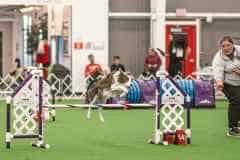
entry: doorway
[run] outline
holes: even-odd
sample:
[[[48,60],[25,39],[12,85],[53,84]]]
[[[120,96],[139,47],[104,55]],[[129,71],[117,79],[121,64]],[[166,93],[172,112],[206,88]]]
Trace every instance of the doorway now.
[[[179,25],[170,24],[166,25],[166,68],[170,75],[173,77],[177,75],[181,75],[181,76],[185,77],[192,74],[194,72],[196,72],[196,66],[197,62],[196,55],[196,41],[197,43],[196,36],[196,25],[185,25],[183,24]]]

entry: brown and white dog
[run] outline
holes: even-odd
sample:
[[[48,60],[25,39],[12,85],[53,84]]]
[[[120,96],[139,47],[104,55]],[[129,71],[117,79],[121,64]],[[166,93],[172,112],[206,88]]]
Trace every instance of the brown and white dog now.
[[[87,92],[87,96],[88,100],[91,104],[95,104],[96,102],[101,103],[106,103],[107,99],[111,98],[109,97],[114,97],[118,96],[123,97],[128,94],[128,89],[130,86],[133,76],[127,73],[120,70],[118,70],[107,75],[90,87],[90,88]]]

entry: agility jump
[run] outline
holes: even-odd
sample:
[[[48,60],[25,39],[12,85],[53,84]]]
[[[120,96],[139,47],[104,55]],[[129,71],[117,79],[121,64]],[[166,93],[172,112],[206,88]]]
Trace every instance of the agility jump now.
[[[10,148],[11,141],[16,138],[31,138],[36,139],[36,142],[31,145],[34,147],[44,148],[48,148],[51,146],[44,142],[44,128],[45,120],[49,118],[48,112],[44,112],[48,108],[84,108],[88,107],[87,117],[90,118],[91,108],[97,108],[99,112],[99,117],[102,122],[104,122],[103,116],[101,112],[102,107],[114,105],[117,104],[93,104],[65,105],[51,104],[49,103],[51,88],[47,82],[42,79],[42,70],[34,70],[23,82],[15,91],[11,96],[7,98],[7,116],[6,139],[6,147]],[[183,121],[182,114],[184,111],[183,107],[184,101],[184,95],[173,81],[169,79],[160,80],[159,77],[157,81],[156,96],[156,125],[155,134],[152,143],[156,144],[160,143],[164,133],[170,131],[175,131],[182,128],[184,123]],[[166,110],[162,120],[160,117],[160,110],[164,110],[165,107],[167,110],[171,110],[170,114],[171,113],[177,115],[173,120]],[[186,132],[190,132],[190,108],[188,107],[187,125],[188,129]],[[138,105],[151,105],[149,104],[125,104],[129,106]],[[160,122],[165,129],[166,130],[161,131]],[[55,109],[50,113],[55,117]],[[188,143],[190,143],[190,136],[188,133]],[[11,116],[12,109],[13,111],[13,121]],[[173,102],[177,103],[173,107]],[[180,124],[174,121],[179,121],[180,119]],[[14,126],[11,126],[12,121]],[[175,126],[175,129],[171,128]],[[55,101],[54,97],[52,100]]]
[[[172,144],[179,144],[177,145],[190,144],[191,142],[191,110],[190,112],[191,105],[191,101],[190,96],[186,95],[178,85],[177,83],[167,76],[166,72],[159,72],[157,78],[157,84],[158,88],[156,92],[157,97],[156,98],[157,104],[155,108],[155,130],[153,135],[148,142],[152,144],[161,144],[165,145]],[[185,107],[186,109],[186,117],[184,115]],[[184,125],[187,127],[184,129]]]
[[[31,145],[34,147],[44,148],[48,148],[51,146],[45,143],[44,138],[44,125],[46,120],[50,118],[50,113],[55,121],[55,108],[82,108],[89,107],[87,117],[90,118],[91,108],[97,108],[99,112],[99,117],[102,122],[104,122],[103,116],[101,112],[101,106],[91,104],[75,105],[54,105],[49,103],[49,99],[51,98],[51,88],[47,82],[42,77],[42,71],[35,69],[29,75],[13,93],[11,96],[7,97],[7,109],[6,132],[6,147],[10,148],[12,139],[21,138],[31,138],[36,139],[36,142]],[[48,112],[47,109],[54,109]],[[53,96],[53,104],[55,100]],[[12,118],[11,113],[14,113]],[[13,123],[13,126],[10,125]]]

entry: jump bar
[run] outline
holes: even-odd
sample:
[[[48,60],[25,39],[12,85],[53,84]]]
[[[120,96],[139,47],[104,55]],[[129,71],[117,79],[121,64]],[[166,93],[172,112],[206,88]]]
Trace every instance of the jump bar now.
[[[95,105],[81,104],[82,105],[76,104],[53,104],[55,105],[48,104],[50,105],[45,105],[42,107],[47,108],[57,108],[55,109],[60,108],[88,108],[89,107],[93,108],[97,108],[99,107]]]
[[[107,108],[125,108],[127,105],[127,107],[136,108],[154,108],[155,105],[153,104],[98,104],[94,105],[86,104],[50,104],[42,106],[45,108],[57,108],[55,109],[60,108],[90,108],[88,107],[95,108],[100,108],[98,107]]]
[[[126,106],[122,104],[99,104],[96,106],[99,106],[103,108],[119,108],[117,109],[122,108],[123,108]]]
[[[153,108],[156,106],[153,104],[125,104],[128,106],[134,108]]]

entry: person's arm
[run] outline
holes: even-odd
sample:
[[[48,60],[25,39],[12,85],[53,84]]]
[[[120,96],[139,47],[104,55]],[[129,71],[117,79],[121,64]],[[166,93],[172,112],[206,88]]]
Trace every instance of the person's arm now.
[[[103,72],[103,70],[100,64],[98,64],[98,70],[99,72]]]
[[[161,60],[159,55],[157,53],[157,68],[156,66],[157,70],[160,68],[161,64]]]
[[[121,68],[124,73],[125,71],[125,69],[124,65],[120,64],[120,68]]]
[[[104,74],[103,70],[100,64],[97,65],[97,70],[94,72],[97,72],[101,74]]]
[[[236,58],[238,58],[239,60],[240,56],[240,46],[238,45],[234,45],[235,50],[236,54]],[[233,72],[236,74],[240,76],[240,66],[237,66],[234,70],[233,68]]]
[[[222,90],[224,85],[223,86],[224,80],[224,63],[222,59],[221,60],[220,55],[217,55],[220,53],[216,53],[218,54],[216,55],[215,56],[212,63],[214,78],[216,82],[216,89],[218,90]]]
[[[233,72],[238,75],[240,76],[240,68],[237,68],[233,69]]]
[[[115,69],[115,65],[113,63],[110,68],[110,70],[112,73]]]
[[[89,74],[89,66],[88,64],[85,68],[84,74],[86,78]]]
[[[144,64],[145,68],[148,69],[149,60],[148,59],[148,55],[145,59]]]

